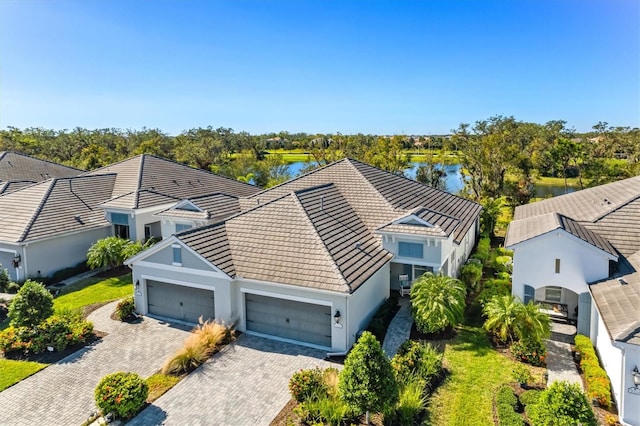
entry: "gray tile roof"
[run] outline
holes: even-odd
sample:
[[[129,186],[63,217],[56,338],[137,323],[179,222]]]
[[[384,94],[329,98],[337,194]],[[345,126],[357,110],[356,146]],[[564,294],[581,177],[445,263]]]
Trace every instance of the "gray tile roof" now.
[[[320,186],[294,191],[230,218],[224,222],[182,232],[175,236],[231,276],[240,276],[245,278],[348,293],[354,291],[392,258],[391,254],[384,250],[335,185],[327,184]]]
[[[219,221],[240,212],[239,202],[238,197],[231,196],[226,194],[217,193],[196,197],[192,197],[177,203],[176,205],[159,213],[158,216],[179,218],[200,219],[209,220],[213,222]],[[196,207],[198,211],[191,210],[180,206],[185,202]]]
[[[610,339],[640,346],[640,251],[627,259],[635,271],[629,274],[591,284],[589,288],[611,338]]]
[[[111,197],[105,201],[104,206],[120,208],[135,209],[148,207],[159,204],[169,203],[185,198],[219,192],[234,196],[248,196],[259,191],[257,187],[199,169],[194,168],[148,154],[144,154],[86,173],[90,175],[109,173],[116,173],[118,177]]]
[[[460,219],[447,215],[423,207],[419,207],[408,213],[423,220],[432,226],[428,226],[420,224],[406,223],[401,220],[408,218],[406,213],[394,221],[379,228],[378,231],[395,232],[425,236],[444,237],[448,237],[460,224]]]
[[[289,192],[326,183],[334,183],[341,193],[350,204],[371,232],[389,223],[401,215],[419,207],[426,207],[432,211],[459,219],[461,224],[454,230],[454,240],[459,243],[477,218],[481,210],[481,206],[474,202],[430,187],[413,180],[392,173],[386,172],[361,162],[348,158],[318,169],[277,186],[240,200],[242,210],[279,197]]]
[[[81,170],[15,152],[7,151],[0,151],[0,193],[7,193],[18,189],[32,183],[40,182],[51,178],[60,177],[69,177],[76,176],[84,172]],[[11,183],[15,185],[6,185]]]
[[[510,223],[509,228],[505,242],[505,247],[510,247],[533,238],[555,230],[561,229],[602,250],[616,257],[617,253],[613,246],[604,238],[600,235],[588,229],[572,219],[557,213],[548,213],[519,220],[515,220]]]
[[[3,225],[0,229],[0,241],[13,242],[19,242],[37,239],[87,229],[105,226],[109,224],[105,219],[103,210],[98,207],[101,201],[110,196],[116,178],[114,174],[92,176],[82,176],[67,178],[56,178],[41,182],[0,197],[0,221]]]

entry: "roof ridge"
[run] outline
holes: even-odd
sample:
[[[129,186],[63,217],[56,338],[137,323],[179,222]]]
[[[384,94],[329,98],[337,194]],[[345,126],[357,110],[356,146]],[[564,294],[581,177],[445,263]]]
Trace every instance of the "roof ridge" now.
[[[595,223],[603,219],[609,215],[613,213],[626,206],[632,202],[638,199],[640,199],[640,191],[639,193],[634,195],[628,199],[617,205],[612,209],[605,212],[599,216],[593,219],[590,223]]]
[[[398,210],[375,186],[364,175],[353,163],[354,162],[363,165],[375,168],[375,167],[369,165],[347,157],[345,160],[356,172],[365,183],[367,185],[373,190],[376,196],[380,199],[394,211]],[[406,215],[407,209],[401,209]],[[382,171],[381,169],[375,169]]]
[[[146,154],[141,154],[141,156],[138,171],[138,180],[135,192],[134,207],[134,209],[137,209],[139,205],[139,192],[141,189],[143,177],[144,167],[145,158]]]
[[[319,234],[317,229],[315,225],[309,216],[304,206],[298,197],[298,193],[293,193],[289,195],[291,195],[294,201],[294,204],[302,211],[304,220],[310,225],[313,231],[313,235],[319,242],[322,247],[326,257],[333,269],[335,269],[339,275],[342,281],[342,284],[351,290],[351,287],[343,273],[335,261],[328,248],[323,240]]]
[[[57,182],[58,178],[52,178],[49,183],[49,187],[40,201],[40,202],[24,230],[17,242],[21,242],[25,240],[37,218],[41,212],[44,205],[48,199],[54,187]]]

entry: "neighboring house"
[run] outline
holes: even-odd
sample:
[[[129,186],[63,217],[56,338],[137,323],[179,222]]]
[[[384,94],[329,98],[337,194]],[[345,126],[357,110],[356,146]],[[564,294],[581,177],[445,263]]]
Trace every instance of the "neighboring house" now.
[[[640,425],[640,390],[634,384],[633,370],[640,367],[640,252],[640,177],[634,177],[515,208],[514,222],[509,225],[505,246],[514,250],[513,279],[513,293],[527,303],[530,299],[542,303],[559,315],[576,322],[579,333],[589,336],[596,347],[611,381],[614,395],[623,424]],[[640,383],[640,372],[636,378]]]
[[[248,196],[261,190],[254,186],[148,154],[144,154],[86,173],[86,175],[96,175],[114,172],[117,176],[112,195],[101,204],[101,208],[105,211],[107,218],[114,226],[114,235],[135,240],[145,240],[151,237],[162,237],[162,229],[161,220],[155,215],[173,206],[181,199],[215,193],[222,193],[233,197]]]
[[[69,177],[76,176],[84,172],[81,170],[15,152],[7,151],[0,151],[0,195],[8,193],[30,185],[39,182],[52,178],[61,177]]]
[[[408,274],[413,279],[428,271],[455,276],[475,244],[481,207],[476,203],[346,158],[275,187],[237,200],[216,194],[184,200],[158,214],[168,234],[174,232],[176,224],[197,226],[209,220],[205,226],[179,232],[126,262],[133,268],[137,312],[195,323],[200,316],[234,324],[241,331],[340,352],[348,350],[381,304],[398,284],[398,275]],[[229,213],[233,216],[215,223],[211,218]]]

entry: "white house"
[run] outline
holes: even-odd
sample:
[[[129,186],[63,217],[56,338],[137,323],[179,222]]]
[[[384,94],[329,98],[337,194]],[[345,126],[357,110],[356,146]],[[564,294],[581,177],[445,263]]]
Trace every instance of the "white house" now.
[[[638,272],[640,265],[640,176],[522,206],[516,208],[514,220],[509,226],[505,246],[514,250],[513,277],[513,294],[525,301],[533,300],[545,304],[559,315],[577,323],[578,333],[590,336],[599,354],[611,381],[614,397],[618,405],[620,417],[625,425],[640,425],[640,391],[634,382],[634,372],[640,363],[640,278]],[[640,372],[636,380],[640,385]]]
[[[238,199],[215,194],[185,199],[157,215],[163,222],[166,240],[129,260],[136,289],[136,308],[139,313],[194,322],[201,316],[234,323],[239,330],[338,352],[349,349],[398,280],[398,276],[408,271],[412,279],[427,271],[455,275],[475,244],[481,207],[475,203],[350,159],[344,159],[270,189]],[[226,220],[215,220],[226,214],[232,214]]]

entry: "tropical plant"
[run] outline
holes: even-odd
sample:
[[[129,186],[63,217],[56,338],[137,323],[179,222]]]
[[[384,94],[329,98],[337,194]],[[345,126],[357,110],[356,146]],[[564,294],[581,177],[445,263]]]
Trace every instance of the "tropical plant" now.
[[[433,333],[441,331],[447,327],[455,325],[461,322],[464,316],[466,289],[461,281],[450,277],[428,273],[421,276],[412,286],[411,293],[412,310],[417,329],[423,333]]]
[[[102,378],[94,392],[96,404],[101,410],[103,414],[114,413],[115,417],[127,419],[131,417],[137,413],[143,406],[148,395],[148,385],[137,373],[117,372],[108,375]]]
[[[596,426],[597,422],[595,416],[585,395],[581,390],[578,384],[570,384],[563,381],[561,382],[554,382],[551,386],[540,393],[538,402],[527,407],[527,412],[532,425],[539,426],[554,426],[558,425],[567,426]]]
[[[416,424],[416,417],[425,409],[427,401],[427,395],[425,391],[425,381],[416,377],[401,386],[399,393],[399,398],[393,414],[399,424],[404,425],[411,425]],[[385,420],[388,418],[385,415]]]
[[[398,388],[390,362],[373,334],[365,331],[349,353],[344,363],[344,368],[341,372],[338,388],[341,399],[352,409],[360,413],[366,413],[366,422],[369,423],[369,413],[385,411],[389,407],[395,405],[398,400]]]
[[[480,221],[481,221],[481,234],[493,237],[495,228],[501,211],[502,205],[502,201],[498,198],[490,198],[483,199],[481,202],[483,209],[482,209]]]
[[[8,315],[11,325],[15,327],[25,326],[28,327],[33,327],[37,325],[53,314],[53,297],[49,291],[40,283],[31,280],[27,280],[12,300],[9,306]]]
[[[550,332],[550,321],[549,317],[540,311],[537,305],[531,302],[526,305],[513,295],[493,296],[484,306],[483,313],[487,318],[484,324],[484,328],[495,336],[501,341],[511,343],[518,339],[526,338],[533,341],[538,341],[549,336]]]
[[[460,278],[462,282],[464,282],[468,290],[474,290],[482,277],[483,268],[481,263],[476,261],[477,262],[470,262],[464,265],[461,269],[460,274]]]
[[[125,259],[125,249],[132,241],[113,236],[96,241],[89,249],[87,253],[87,264],[93,269],[98,268],[102,268],[106,269],[121,266]]]
[[[549,337],[551,333],[551,320],[549,316],[541,311],[538,305],[531,301],[528,303],[522,305],[518,323],[518,334],[521,339],[527,338],[531,340],[540,341]]]

